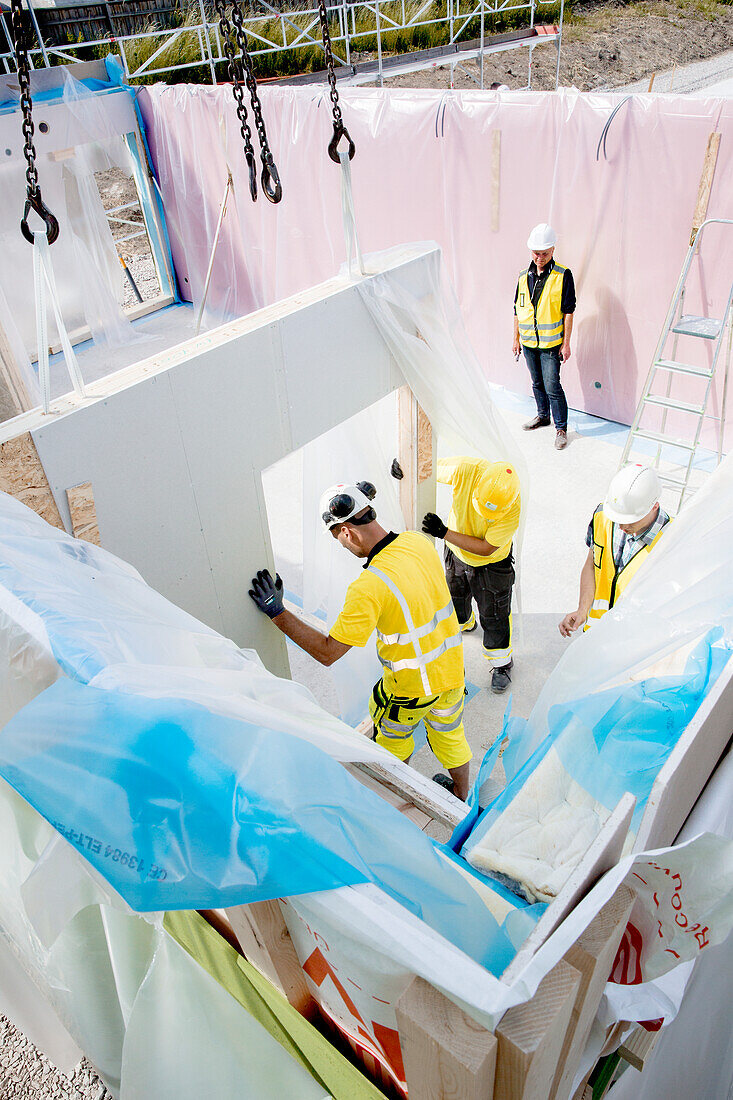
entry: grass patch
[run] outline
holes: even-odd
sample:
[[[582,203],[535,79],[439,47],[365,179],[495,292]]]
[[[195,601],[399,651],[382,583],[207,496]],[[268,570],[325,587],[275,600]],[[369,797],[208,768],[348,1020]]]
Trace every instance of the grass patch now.
[[[257,78],[274,78],[324,70],[325,64],[318,21],[305,16],[283,18],[262,17],[247,28],[250,52],[255,53],[254,65]],[[382,54],[388,56],[445,45],[450,41],[451,31],[446,0],[423,3],[418,0],[394,0],[379,7]],[[209,66],[201,64],[201,49],[196,30],[185,31],[201,23],[198,6],[184,8],[180,25],[184,32],[151,63],[152,70],[176,64],[187,67],[161,75],[145,73],[133,79],[135,84],[147,84],[164,79],[168,82],[210,82]],[[373,11],[347,8],[346,25],[337,17],[329,22],[335,56],[346,58],[344,35],[348,35],[352,60],[357,55],[377,53],[377,21]],[[485,37],[528,26],[528,10],[485,15],[484,28]],[[133,72],[161,46],[162,38],[151,37],[124,44],[128,67]],[[479,38],[481,33],[480,17],[454,16],[453,30],[458,42]],[[560,8],[558,4],[543,4],[536,14],[536,22],[553,23],[559,19]],[[156,22],[150,20],[143,29],[148,33],[162,30]],[[226,64],[218,63],[217,78],[227,80]],[[266,45],[268,41],[284,47],[276,51]],[[257,14],[257,8],[249,8],[247,15]],[[565,4],[566,17],[571,5]],[[101,49],[98,54],[102,56],[108,51]],[[468,1],[464,10],[471,11]]]

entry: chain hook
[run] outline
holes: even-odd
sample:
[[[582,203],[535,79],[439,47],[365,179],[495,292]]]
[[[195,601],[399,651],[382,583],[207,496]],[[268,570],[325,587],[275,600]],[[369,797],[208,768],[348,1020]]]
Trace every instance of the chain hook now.
[[[22,235],[32,246],[35,242],[35,235],[29,226],[27,220],[31,210],[35,211],[45,224],[47,237],[49,245],[53,244],[59,236],[59,222],[43,201],[39,191],[32,195],[29,193],[25,203],[23,217],[20,223]]]
[[[341,138],[345,138],[348,143],[348,157],[351,161],[355,155],[356,149],[355,144],[346,128],[341,121],[334,121],[334,131],[333,136],[328,146],[328,151],[329,157],[337,164],[341,163],[338,148]]]
[[[271,156],[266,161],[263,157],[263,164],[261,178],[261,183],[265,196],[271,203],[276,204],[281,201],[283,192],[278,170]]]
[[[257,169],[255,155],[252,147],[245,149],[245,158],[247,162],[249,174],[249,187],[252,201],[256,201],[258,196],[257,183]]]

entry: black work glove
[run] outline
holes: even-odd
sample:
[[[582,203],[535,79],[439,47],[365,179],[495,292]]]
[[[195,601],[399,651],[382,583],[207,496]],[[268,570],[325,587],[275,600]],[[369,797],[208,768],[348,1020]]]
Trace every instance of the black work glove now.
[[[448,528],[436,513],[427,513],[424,517],[422,523],[422,532],[436,538],[443,539],[448,531]]]
[[[259,609],[272,619],[284,611],[283,594],[283,581],[277,573],[274,582],[270,572],[266,569],[258,571],[257,575],[252,581],[253,588],[249,590],[249,594]]]

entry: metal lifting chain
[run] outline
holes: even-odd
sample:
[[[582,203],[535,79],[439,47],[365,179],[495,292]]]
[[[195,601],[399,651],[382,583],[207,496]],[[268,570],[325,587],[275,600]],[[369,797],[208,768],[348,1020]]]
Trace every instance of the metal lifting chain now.
[[[348,154],[349,160],[353,159],[356,150],[355,144],[343,123],[335,77],[332,47],[325,0],[318,0],[319,14],[322,36],[332,107],[334,134],[328,146],[328,154],[335,163],[340,163],[338,148],[339,142],[343,136],[348,142]]]
[[[27,164],[26,173],[27,189],[23,217],[20,224],[22,234],[29,243],[34,244],[34,235],[27,222],[31,208],[38,214],[45,224],[49,244],[54,243],[59,235],[59,222],[42,200],[36,165],[36,152],[33,140],[34,130],[32,115],[32,100],[30,92],[30,68],[22,16],[22,0],[11,0],[11,20],[13,43],[20,94],[20,104],[22,116],[22,130],[24,138],[24,154]]]
[[[259,141],[262,166],[261,180],[263,191],[270,202],[277,203],[282,199],[282,189],[279,177],[268,141],[250,55],[244,30],[242,13],[236,0],[231,5],[231,21],[227,13],[225,0],[214,0],[220,23],[224,51],[226,56],[229,75],[232,83],[249,172],[250,193],[253,200],[257,199],[256,161],[244,98],[242,80],[242,70],[244,70],[244,81],[249,92],[252,110]],[[241,53],[241,61],[236,55],[236,49]]]

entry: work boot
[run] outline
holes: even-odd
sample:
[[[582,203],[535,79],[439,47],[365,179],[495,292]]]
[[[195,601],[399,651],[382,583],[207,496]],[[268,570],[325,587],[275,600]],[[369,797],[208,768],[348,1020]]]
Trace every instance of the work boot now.
[[[557,430],[555,443],[554,445],[556,450],[562,450],[566,448],[568,444],[567,433],[565,430]]]
[[[546,426],[550,424],[550,418],[542,418],[538,415],[531,420],[522,425],[524,431],[531,431]]]
[[[432,778],[432,781],[448,790],[451,794],[455,794],[453,779],[449,776],[437,772]]]
[[[474,612],[472,612],[470,618],[464,624],[459,624],[461,632],[466,633],[474,631],[477,627],[477,623]]]
[[[492,693],[499,694],[504,693],[510,685],[511,681],[510,671],[513,666],[513,659],[508,664],[494,669],[492,673],[491,688]]]

